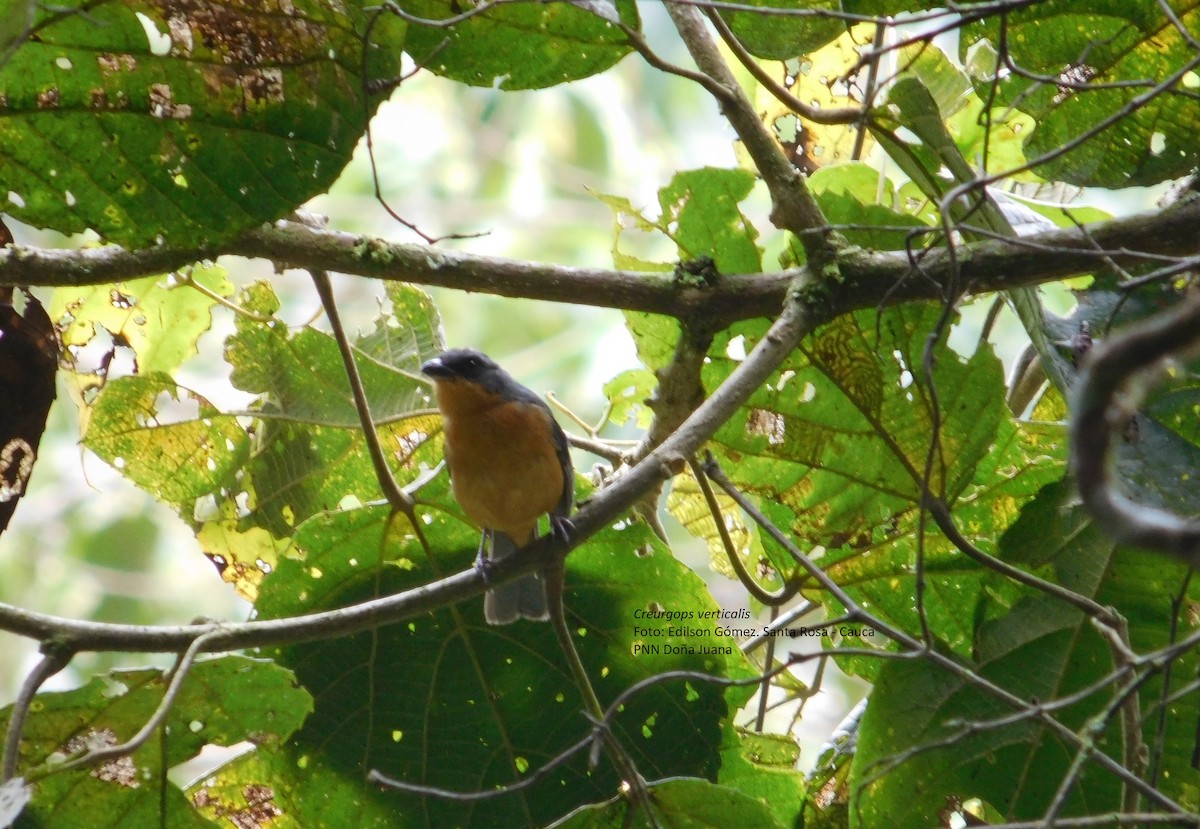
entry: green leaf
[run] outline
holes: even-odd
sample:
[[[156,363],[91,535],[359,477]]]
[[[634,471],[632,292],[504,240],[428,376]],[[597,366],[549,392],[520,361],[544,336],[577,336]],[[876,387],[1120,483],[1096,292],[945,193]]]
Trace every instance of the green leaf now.
[[[180,386],[165,374],[157,373],[118,378],[105,386],[93,405],[82,443],[140,487],[189,515],[195,500],[229,487],[236,493],[234,476],[250,456],[250,439],[234,417],[221,415],[206,399]]]
[[[214,825],[198,815],[178,789],[164,778],[165,769],[196,756],[205,744],[231,746],[250,738],[260,749],[278,745],[298,728],[311,709],[311,697],[294,683],[291,672],[270,663],[237,655],[196,662],[168,715],[164,736],[152,739],[129,757],[114,760],[93,769],[52,773],[34,783],[34,799],[18,825],[60,825],[91,829],[159,825],[160,795],[171,827],[210,827]],[[23,768],[74,755],[86,747],[114,745],[130,739],[152,715],[166,687],[166,678],[157,670],[114,671],[72,691],[38,694],[20,742]],[[0,714],[0,725],[6,724],[11,708]]]
[[[998,86],[1001,101],[1014,102],[1037,123],[1024,150],[1031,159],[1047,156],[1034,170],[1040,177],[1082,185],[1115,188],[1149,185],[1190,174],[1198,162],[1195,136],[1200,126],[1200,107],[1191,91],[1200,80],[1194,71],[1184,71],[1195,56],[1194,47],[1162,13],[1160,4],[1143,0],[1108,0],[1082,7],[1068,0],[1056,0],[1017,10],[1004,21],[1011,60],[1025,71],[1007,76]],[[1194,33],[1200,26],[1200,3],[1189,0],[1171,6],[1181,26]],[[994,20],[967,27],[962,42],[963,49],[984,41],[998,42]],[[1151,85],[1180,76],[1169,90],[1139,103],[1138,97],[1148,95]],[[986,76],[979,80],[990,89],[996,81]],[[1060,83],[1046,82],[1038,75],[1055,77]]]
[[[660,234],[674,243],[676,262],[710,257],[719,273],[730,274],[755,273],[761,271],[761,251],[757,245],[758,231],[738,206],[749,194],[755,183],[754,175],[744,170],[703,168],[677,173],[669,184],[658,191],[660,213],[657,218],[647,217],[625,198],[600,195],[601,200],[613,208],[618,223],[613,255],[617,266],[650,271],[669,271],[674,269],[674,263],[640,261],[624,252],[622,245],[627,221],[638,231]],[[638,350],[639,359],[651,372],[665,366],[673,356],[679,328],[676,320],[638,312],[626,312],[626,322]]]
[[[872,126],[876,136],[891,156],[930,200],[940,202],[954,189],[976,181],[976,173],[949,132],[937,103],[930,91],[918,77],[909,77],[898,82],[889,90],[886,116],[879,116]],[[1021,287],[1008,290],[1005,294],[1036,350],[1043,369],[1055,388],[1062,393],[1069,385],[1075,370],[1053,346],[1046,331],[1046,315],[1036,288]],[[957,226],[966,220],[990,233],[1010,237],[1015,235],[1012,225],[996,203],[985,193],[978,192],[972,195],[970,190],[960,193],[947,207],[949,215],[945,217]],[[917,141],[902,140],[894,129],[898,125],[915,134]]]
[[[712,784],[703,780],[683,778],[661,782],[649,787],[658,823],[652,823],[633,801],[624,798],[581,809],[563,821],[553,824],[554,829],[616,829],[622,827],[645,829],[657,825],[666,825],[676,829],[710,829],[714,827],[754,827],[764,829],[783,829],[787,824],[778,822],[766,804],[734,788]]]
[[[838,545],[834,536],[863,531],[919,500],[936,402],[920,373],[926,337],[937,321],[937,308],[913,305],[877,313],[873,311],[842,317],[815,332],[781,368],[715,436],[716,442],[737,456],[738,481],[799,511],[795,533],[811,542]],[[1001,367],[991,352],[981,351],[967,361],[942,346],[938,349],[934,379],[942,411],[930,489],[952,500],[965,490],[974,476],[975,467],[991,447],[1005,413],[1001,396]],[[715,344],[704,377],[706,388],[715,388],[739,363],[723,341]],[[729,338],[744,341],[739,350],[749,351],[766,327],[758,322],[730,329]]]
[[[920,662],[889,662],[879,674],[862,726],[851,774],[856,786],[850,808],[851,826],[871,827],[884,820],[898,829],[936,826],[939,812],[952,804],[952,798],[981,799],[1010,819],[1040,817],[1066,771],[1073,751],[1061,739],[1028,722],[966,734],[959,722],[991,723],[1013,710],[945,670]],[[1042,621],[1023,641],[1011,640],[994,665],[983,667],[984,676],[1007,685],[1014,694],[1050,700],[1085,686],[1103,673],[1107,654],[1103,642],[1068,616],[1047,617],[1045,605],[1024,606],[1009,620],[1016,626]],[[1089,775],[1069,795],[1063,816],[1112,810],[1118,805],[1118,788],[1102,775]],[[1076,706],[1058,713],[1075,730],[1099,709],[1096,700]],[[1081,633],[1086,641],[1071,642],[1075,633]],[[1069,672],[1062,669],[1071,659],[1076,663]],[[925,747],[909,758],[905,751]]]
[[[866,248],[884,250],[903,250],[923,244],[921,235],[910,236],[903,228],[926,228],[926,224],[918,218],[897,211],[890,206],[896,199],[885,179],[881,188],[879,172],[860,163],[822,167],[810,179],[810,186],[828,222],[839,230],[849,242]],[[877,192],[882,189],[884,205],[876,203]]]
[[[56,288],[49,312],[59,328],[62,344],[68,348],[85,346],[102,330],[108,332],[116,343],[133,349],[139,373],[172,372],[195,353],[198,338],[211,327],[214,299],[171,276],[146,278],[118,284]],[[195,284],[218,296],[229,297],[233,290],[223,269],[215,266],[197,266],[188,276]]]
[[[1200,463],[1200,442],[1195,429],[1195,415],[1200,402],[1200,364],[1193,360],[1178,365],[1158,378],[1146,392],[1146,400],[1119,425],[1121,436],[1114,442],[1115,468],[1122,485],[1136,501],[1183,515],[1193,515],[1200,511],[1200,498],[1192,480],[1194,471]],[[1069,318],[1052,320],[1050,333],[1065,353],[1072,357],[1070,343],[1085,325],[1093,332],[1115,331],[1175,306],[1184,296],[1176,286],[1152,284],[1135,291],[1124,290],[1111,276],[1098,280],[1090,289],[1076,293],[1078,305]]]
[[[761,268],[761,252],[756,243],[758,231],[737,206],[749,196],[756,177],[748,171],[737,169],[703,168],[676,173],[670,183],[658,191],[659,217],[648,217],[625,198],[605,195],[596,196],[613,209],[617,228],[614,251],[619,267],[621,262],[623,235],[630,224],[634,230],[661,234],[675,243],[675,261],[693,260],[706,256],[712,258],[718,271],[726,274],[758,272]],[[673,269],[674,263],[648,263],[647,270],[664,271]]]
[[[292,332],[276,321],[239,314],[236,333],[226,341],[225,358],[233,368],[231,380],[237,388],[262,396],[262,410],[294,422],[354,429],[360,422],[338,346],[329,334],[308,326]],[[427,294],[410,286],[398,285],[388,290],[396,315],[384,313],[375,320],[375,328],[354,342],[357,362],[373,417],[379,422],[429,408],[429,384],[419,371],[421,363],[444,348],[438,329],[441,321]],[[243,303],[248,307],[270,309],[276,303],[266,282],[252,286]]]
[[[286,751],[257,751],[244,754],[191,786],[186,792],[199,813],[221,825],[267,826],[271,829],[335,829],[346,826],[347,815],[352,815],[355,827],[386,829],[409,826],[382,797],[364,797],[365,781],[345,779],[337,770],[322,763],[319,755],[302,755],[297,757]]]
[[[761,270],[761,252],[755,243],[759,232],[737,207],[750,193],[756,179],[749,171],[712,168],[678,172],[669,184],[659,191],[660,216],[656,224],[677,244],[679,260],[693,260],[705,255],[711,257],[720,273],[754,273]]]
[[[37,5],[36,0],[0,0],[0,69],[14,51],[25,39],[33,22]]]
[[[644,404],[651,396],[656,385],[656,381],[652,373],[643,369],[630,369],[619,374],[604,385],[603,392],[609,403],[609,423],[620,426],[632,419],[638,429],[647,429],[652,419],[652,411]]]
[[[874,826],[882,816],[899,829],[930,826],[950,797],[983,799],[1009,821],[1040,818],[1066,773],[1077,750],[1033,719],[966,730],[967,723],[991,723],[1014,709],[964,678],[924,661],[890,662],[880,674],[863,721],[853,769],[857,787],[851,813],[861,826]],[[1055,582],[1115,609],[1128,619],[1132,646],[1140,653],[1166,646],[1174,625],[1172,600],[1187,583],[1185,566],[1164,559],[1115,549],[1076,506],[1064,506],[1067,486],[1055,483],[1030,502],[1002,541],[1005,558],[1038,566]],[[1025,596],[1003,612],[989,612],[978,628],[974,644],[975,669],[1020,698],[1050,703],[1088,687],[1112,670],[1112,653],[1092,624],[1079,611],[1043,594],[1024,591]],[[1159,787],[1170,797],[1194,798],[1200,774],[1190,767],[1197,707],[1190,695],[1172,703],[1166,728]],[[1069,791],[1062,817],[1094,814],[1118,807],[1118,789],[1105,773],[1083,773]],[[1053,708],[1055,716],[1074,732],[1110,702],[1110,685],[1069,706]],[[1172,666],[1172,688],[1165,690],[1155,674],[1139,687],[1141,707],[1178,687],[1195,670],[1196,654],[1188,654]],[[1113,715],[1099,725],[1094,738],[1099,749],[1119,759],[1122,751],[1121,717]],[[1142,719],[1146,745],[1156,745],[1158,717]],[[1186,596],[1194,603],[1200,590],[1190,584]]]
[[[617,782],[607,760],[591,773],[582,754],[532,789],[490,802],[486,808],[364,789],[362,779],[371,768],[402,779],[468,792],[518,780],[591,731],[550,625],[527,623],[495,628],[484,624],[479,599],[464,605],[349,638],[289,647],[272,652],[282,664],[292,666],[315,699],[315,712],[286,750],[290,761],[273,761],[272,787],[295,794],[293,818],[304,827],[326,826],[353,803],[368,802],[359,826],[391,826],[398,815],[410,826],[486,826],[546,823],[581,804],[609,796]],[[662,603],[677,611],[716,610],[702,582],[666,551],[644,525],[622,521],[574,551],[567,561],[566,606],[581,657],[604,704],[638,680],[673,669],[697,669],[719,676],[749,674],[735,643],[713,634],[712,622],[645,620],[635,614]],[[421,490],[427,518],[422,527],[438,557],[429,561],[400,516],[390,522],[387,508],[370,508],[319,515],[297,528],[295,550],[264,583],[257,606],[258,618],[280,618],[339,606],[415,587],[470,564],[478,542],[478,531],[459,519],[442,475]],[[719,767],[722,724],[748,694],[705,683],[675,681],[653,686],[627,700],[613,727],[646,776],[715,775]],[[237,765],[216,775],[217,787],[246,779]]]
[[[743,46],[753,55],[764,59],[785,60],[802,55],[823,46],[845,30],[845,25],[837,16],[841,5],[830,0],[806,3],[806,10],[814,12],[829,11],[831,16],[791,16],[778,13],[780,7],[776,0],[748,0],[745,10],[723,10],[719,12]]]
[[[929,6],[929,0],[843,0],[843,6],[845,11],[850,14],[880,16],[900,14],[906,12],[927,10]]]
[[[604,17],[570,3],[523,3],[495,6],[451,26],[412,25],[405,50],[432,72],[469,84],[511,90],[543,88],[590,76],[608,69],[630,51],[624,33]],[[407,0],[403,6],[407,14],[434,22],[461,15],[465,6],[453,0]],[[616,12],[624,23],[636,29],[639,21],[633,0],[616,0]]]
[[[40,7],[36,38],[26,41],[0,70],[0,93],[5,117],[0,120],[0,177],[9,195],[5,211],[28,223],[72,234],[91,228],[108,240],[136,248],[162,242],[181,246],[220,242],[262,222],[276,219],[328,188],[348,161],[380,96],[364,98],[364,83],[397,75],[399,28],[391,16],[374,30],[375,42],[363,49],[364,18],[360,8],[326,0],[293,0],[284,11],[228,0],[184,6],[152,0],[101,4],[73,1]]]
[[[679,324],[674,318],[634,311],[626,311],[624,315],[627,329],[636,346],[638,358],[649,371],[655,372],[669,364],[674,353],[679,334]]]
[[[911,631],[918,623],[912,601],[919,512],[936,407],[939,426],[929,473],[929,488],[955,510],[955,518],[969,539],[989,550],[1023,505],[1044,483],[1061,475],[1061,451],[1044,445],[1043,436],[1013,424],[1003,403],[1000,364],[987,348],[965,359],[939,342],[934,351],[935,401],[921,368],[927,335],[936,325],[939,308],[910,304],[896,309],[847,315],[816,331],[715,435],[712,449],[733,481],[763,504],[774,520],[804,548],[823,547],[819,562],[828,574],[879,617]],[[966,558],[928,525],[924,542],[928,618],[942,643],[957,653],[969,653],[973,640],[973,619],[982,598],[1002,581]],[[713,388],[728,376],[767,328],[762,322],[737,325],[716,340],[704,373],[705,388]],[[775,568],[790,573],[796,566],[789,555],[764,539],[762,549]],[[855,661],[843,666],[870,676],[879,668],[875,661]],[[870,646],[875,642],[853,633],[854,644]]]
[[[250,599],[264,571],[272,567],[281,540],[289,538],[298,524],[315,513],[381,499],[382,493],[368,454],[336,344],[329,335],[309,327],[292,332],[273,317],[279,302],[268,285],[256,282],[240,298],[236,333],[227,340],[226,351],[236,384],[264,396],[251,410],[261,417],[226,414],[159,372],[109,381],[92,404],[83,443],[140,487],[169,505],[194,526],[225,577]],[[427,294],[411,286],[396,284],[388,287],[389,306],[354,346],[381,441],[401,482],[415,479],[423,463],[430,468],[440,460],[427,438],[440,430],[440,418],[432,408],[427,383],[419,373],[420,362],[441,350],[440,320]]]
[[[723,785],[756,799],[769,810],[781,827],[794,827],[806,801],[804,777],[797,769],[801,747],[791,738],[784,735],[752,732],[740,729],[732,735],[724,751],[719,782]]]
[[[711,510],[696,480],[689,472],[674,477],[667,500],[668,511],[695,538],[703,539],[708,547],[712,571],[732,580],[738,578]],[[764,575],[759,565],[761,554],[754,531],[743,520],[740,510],[732,498],[719,489],[714,494],[725,527],[730,537],[734,551],[748,572],[770,589],[779,582],[778,574],[769,572]],[[790,572],[792,565],[785,569]]]
[[[382,493],[360,431],[360,422],[337,345],[330,335],[307,326],[295,332],[269,320],[242,315],[237,332],[226,343],[226,358],[233,367],[232,382],[242,389],[262,395],[257,407],[265,417],[259,429],[259,448],[247,470],[256,498],[256,509],[247,519],[280,538],[289,537],[299,523],[320,512],[381,499]],[[418,370],[422,362],[443,349],[439,318],[427,294],[415,287],[396,284],[387,290],[392,308],[376,319],[374,328],[355,342],[356,359],[381,443],[394,462],[393,470],[403,481],[415,478],[422,462],[434,467],[440,459],[433,455],[426,438],[440,429],[440,417],[433,411],[428,383]],[[267,285],[253,285],[243,304],[270,312],[277,302]]]

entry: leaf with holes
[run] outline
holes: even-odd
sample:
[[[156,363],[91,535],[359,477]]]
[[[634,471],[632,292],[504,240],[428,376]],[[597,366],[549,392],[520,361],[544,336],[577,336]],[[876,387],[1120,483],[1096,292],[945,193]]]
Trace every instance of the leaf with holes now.
[[[179,246],[217,243],[286,213],[328,188],[348,161],[380,96],[365,96],[364,84],[397,76],[401,26],[390,16],[374,29],[374,41],[364,47],[365,16],[360,7],[327,0],[252,3],[241,0],[139,0],[122,3],[70,2],[38,5],[35,37],[22,44],[0,72],[0,177],[9,196],[5,211],[30,224],[71,234],[91,228],[107,240],[136,248],[162,242]]]
[[[1082,6],[1067,2],[1037,3],[1004,16],[1004,42],[1011,51],[1009,61],[1023,68],[1020,73],[1007,73],[998,84],[992,76],[996,64],[984,64],[977,79],[982,95],[999,94],[999,100],[1017,106],[1037,124],[1025,141],[1025,154],[1037,164],[1033,172],[1045,179],[1109,188],[1150,185],[1192,173],[1199,157],[1194,136],[1200,128],[1200,108],[1194,90],[1200,83],[1196,68],[1195,33],[1200,25],[1200,5],[1193,0],[1171,5],[1174,21],[1162,14],[1162,5],[1148,0],[1109,1]],[[960,45],[963,51],[1000,42],[996,21],[985,19],[966,28]]]
[[[160,808],[165,808],[168,825],[175,827],[213,827],[193,810],[181,791],[165,778],[166,769],[196,756],[205,745],[231,746],[247,739],[262,749],[278,745],[298,728],[311,710],[311,697],[294,683],[291,672],[271,663],[240,656],[228,656],[195,663],[166,719],[162,738],[153,738],[132,754],[89,769],[54,773],[33,784],[34,798],[23,817],[32,825],[59,825],[94,829],[160,825]],[[113,671],[73,691],[40,693],[23,731],[21,746],[22,771],[87,749],[115,745],[131,738],[149,719],[162,698],[167,682],[160,670]],[[0,729],[6,724],[11,708],[0,714]]]
[[[196,288],[174,276],[152,277],[111,285],[84,286],[56,289],[49,313],[62,332],[63,345],[69,348],[82,348],[103,330],[112,336],[114,343],[134,349],[137,371],[171,373],[196,352],[197,341],[212,325],[211,311],[216,302],[212,295],[228,297],[233,290],[223,269],[215,266],[194,268],[189,275]]]
[[[881,618],[905,628],[916,624],[912,570],[917,548],[918,511],[925,479],[933,493],[951,506],[966,536],[989,549],[1023,504],[1049,480],[1061,474],[1061,449],[1051,453],[1035,443],[1038,435],[1012,423],[1004,406],[1000,364],[987,348],[965,358],[946,347],[944,338],[935,344],[933,390],[923,375],[923,351],[940,312],[935,306],[912,305],[845,316],[813,333],[714,437],[714,452],[737,486],[768,504],[772,516],[804,551],[822,547],[819,565]],[[1000,581],[961,554],[930,526],[923,541],[928,583],[927,614],[945,645],[966,654],[973,642],[972,620],[981,598]],[[704,375],[705,388],[714,388],[727,377],[767,328],[764,323],[745,323],[716,338]],[[763,538],[762,551],[775,569],[796,567],[788,554]],[[872,674],[878,665],[855,664],[855,669]],[[929,442],[935,420],[937,441]]]
[[[243,467],[250,455],[250,439],[234,417],[223,415],[204,398],[177,385],[168,375],[158,373],[123,377],[107,384],[94,402],[82,443],[144,490],[189,516],[196,500],[236,486],[235,474]]]
[[[302,521],[319,512],[380,499],[383,495],[366,447],[337,346],[329,335],[309,327],[291,332],[274,317],[279,301],[267,283],[254,283],[238,299],[237,332],[226,341],[226,355],[236,384],[263,396],[246,414],[228,415],[159,372],[119,378],[104,386],[91,408],[83,443],[141,488],[173,507],[197,532],[207,554],[245,597],[252,598],[264,573],[274,568],[278,551]],[[423,360],[443,349],[439,318],[428,295],[410,285],[388,286],[389,307],[354,345],[382,445],[402,483],[414,479],[422,467],[434,467],[441,458],[428,438],[440,430],[440,417],[431,410],[428,386],[417,370]],[[154,338],[160,338],[169,327],[151,326]],[[157,289],[143,282],[154,297]]]
[[[272,651],[279,663],[292,666],[316,700],[315,713],[277,759],[237,761],[214,776],[215,785],[230,788],[258,773],[244,764],[271,763],[271,786],[290,794],[299,825],[321,825],[323,814],[341,814],[355,802],[360,826],[391,826],[384,815],[401,815],[414,826],[545,824],[578,805],[607,797],[617,782],[607,761],[590,773],[585,751],[532,788],[489,802],[485,810],[463,803],[362,789],[363,776],[373,768],[403,780],[472,792],[521,779],[592,730],[550,625],[521,622],[505,628],[485,625],[478,597],[459,606],[340,640],[292,646]],[[733,642],[713,635],[710,623],[687,624],[637,616],[660,602],[680,611],[716,610],[702,582],[672,557],[644,524],[623,522],[602,532],[568,557],[565,599],[570,627],[601,701],[607,704],[636,681],[673,669],[694,669],[721,676],[745,676],[749,668]],[[257,605],[259,619],[283,618],[397,593],[470,565],[478,543],[478,531],[459,518],[443,475],[422,488],[423,529],[436,555],[431,561],[400,516],[391,521],[388,508],[372,507],[316,516],[297,529],[295,550],[264,583]],[[716,775],[725,721],[747,693],[696,681],[670,681],[642,690],[625,702],[613,728],[646,776]]]
[[[822,109],[859,108],[862,98],[862,90],[840,81],[850,67],[858,63],[862,52],[871,48],[875,26],[860,23],[819,48],[788,64],[780,82],[796,97],[807,104]],[[755,105],[797,167],[809,174],[821,167],[860,158],[871,150],[874,141],[868,136],[860,137],[861,131],[856,124],[820,124],[800,117],[764,87],[756,86]],[[858,153],[854,148],[861,142]]]

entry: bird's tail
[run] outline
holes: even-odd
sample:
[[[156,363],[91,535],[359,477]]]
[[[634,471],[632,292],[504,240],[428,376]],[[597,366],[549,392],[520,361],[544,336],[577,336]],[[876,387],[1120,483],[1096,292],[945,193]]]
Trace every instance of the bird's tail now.
[[[519,579],[493,588],[485,594],[484,609],[486,621],[493,625],[503,625],[512,623],[521,618],[537,621],[549,620],[549,610],[542,573],[533,573]],[[504,560],[517,552],[520,548],[511,536],[495,530],[492,534],[491,560],[496,561]]]

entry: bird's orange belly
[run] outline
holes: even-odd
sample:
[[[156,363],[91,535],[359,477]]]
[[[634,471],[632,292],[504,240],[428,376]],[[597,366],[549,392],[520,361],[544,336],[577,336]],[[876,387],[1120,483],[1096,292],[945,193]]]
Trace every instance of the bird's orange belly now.
[[[447,447],[453,446],[453,452],[447,452],[453,491],[456,499],[470,518],[482,528],[503,531],[522,544],[533,535],[539,517],[555,510],[563,491],[563,473],[550,434],[548,414],[535,410],[532,414],[518,404],[504,404],[469,417],[469,424],[460,424],[457,417],[446,419]]]

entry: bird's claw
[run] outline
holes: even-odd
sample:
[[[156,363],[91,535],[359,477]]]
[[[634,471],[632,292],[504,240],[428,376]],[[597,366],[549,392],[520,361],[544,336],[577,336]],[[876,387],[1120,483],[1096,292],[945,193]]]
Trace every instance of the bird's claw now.
[[[486,584],[492,581],[495,571],[495,562],[486,556],[484,551],[481,547],[477,554],[474,563],[474,568],[480,575]]]
[[[564,543],[568,543],[575,528],[573,523],[568,517],[562,516],[550,516],[550,529],[552,537],[557,540]]]

